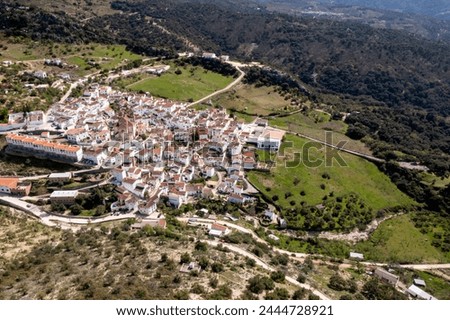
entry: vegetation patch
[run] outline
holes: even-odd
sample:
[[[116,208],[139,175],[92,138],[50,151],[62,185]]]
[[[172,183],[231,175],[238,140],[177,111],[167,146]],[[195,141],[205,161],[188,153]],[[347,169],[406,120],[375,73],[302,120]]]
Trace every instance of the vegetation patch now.
[[[384,221],[371,236],[369,240],[360,243],[356,245],[356,250],[362,252],[368,260],[401,263],[437,263],[450,261],[450,257],[439,250],[432,245],[432,239],[430,236],[423,234],[416,228],[411,220],[411,215],[403,215]]]
[[[296,230],[313,230],[317,231],[328,230],[334,230],[349,231],[356,227],[363,229],[375,218],[375,213],[372,209],[368,208],[360,198],[354,194],[350,194],[342,197],[330,197],[330,200],[326,200],[322,205],[316,206],[304,206],[285,211],[284,216],[288,222],[288,228]]]
[[[251,85],[241,84],[232,91],[221,95],[216,99],[214,99],[214,103],[228,109],[233,113],[239,112],[251,115],[265,116],[274,113],[286,112],[296,110],[298,109],[290,106],[290,99],[283,97],[280,93],[280,91],[273,87],[258,87]]]
[[[356,194],[364,203],[367,209],[378,210],[389,207],[410,205],[414,203],[411,199],[400,191],[373,163],[355,156],[340,152],[339,154],[348,166],[341,166],[334,162],[332,166],[325,166],[325,154],[331,155],[333,151],[327,149],[319,144],[313,144],[302,138],[291,135],[286,135],[277,163],[270,173],[254,172],[249,172],[248,177],[251,183],[255,185],[267,198],[272,200],[276,205],[285,210],[307,205],[318,205],[333,197],[341,197],[350,193]],[[307,155],[314,165],[307,165],[304,160]]]
[[[160,76],[153,76],[142,80],[129,86],[128,88],[135,91],[149,92],[154,96],[181,101],[194,101],[225,87],[233,81],[233,77],[226,77],[220,74],[209,71],[199,66],[186,65],[178,67],[173,67],[166,73]]]

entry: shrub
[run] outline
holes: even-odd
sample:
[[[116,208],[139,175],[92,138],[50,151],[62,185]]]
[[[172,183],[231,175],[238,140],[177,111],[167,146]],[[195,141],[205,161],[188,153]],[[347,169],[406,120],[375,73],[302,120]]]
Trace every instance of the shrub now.
[[[219,273],[224,271],[224,267],[223,264],[222,264],[218,262],[214,262],[211,266],[211,270],[216,273]]]
[[[285,279],[285,274],[281,271],[273,271],[275,272],[271,272],[270,276],[272,280],[278,283],[283,283]]]

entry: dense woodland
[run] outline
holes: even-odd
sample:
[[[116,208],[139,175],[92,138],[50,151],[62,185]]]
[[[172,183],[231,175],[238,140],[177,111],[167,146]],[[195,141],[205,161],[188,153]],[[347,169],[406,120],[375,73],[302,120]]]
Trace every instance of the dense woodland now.
[[[66,42],[119,42],[138,53],[170,57],[179,51],[200,49],[213,51],[217,54],[228,54],[241,60],[258,60],[291,74],[301,88],[307,87],[316,92],[312,97],[320,99],[321,94],[334,94],[346,101],[350,99],[362,107],[346,119],[350,125],[348,135],[354,138],[370,137],[372,148],[378,156],[391,157],[395,149],[415,161],[423,162],[441,176],[449,173],[450,125],[448,120],[450,95],[450,44],[421,38],[399,31],[375,29],[361,24],[290,16],[256,9],[250,5],[234,1],[170,0],[166,1],[150,0],[145,2],[133,1],[113,1],[111,7],[124,13],[97,17],[82,23],[63,13],[46,13],[37,8],[24,9],[0,4],[1,21],[0,28],[9,34]],[[354,108],[342,103],[336,103],[336,110],[348,112]],[[253,74],[246,79],[263,83],[268,75],[266,70],[259,81],[253,78],[258,75]]]

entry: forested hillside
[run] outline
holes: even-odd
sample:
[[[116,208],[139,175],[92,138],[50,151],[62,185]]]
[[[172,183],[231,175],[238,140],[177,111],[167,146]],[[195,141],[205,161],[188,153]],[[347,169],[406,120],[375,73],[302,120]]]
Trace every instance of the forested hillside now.
[[[171,56],[180,51],[208,50],[221,54],[228,54],[239,60],[257,60],[289,73],[295,78],[306,84],[316,93],[312,97],[320,101],[323,95],[334,95],[340,98],[335,102],[337,111],[352,112],[357,104],[361,116],[352,115],[347,121],[350,125],[350,136],[362,138],[367,136],[384,143],[371,144],[379,156],[391,151],[400,151],[429,166],[436,172],[444,174],[449,171],[450,156],[449,126],[450,76],[450,43],[429,40],[399,31],[372,28],[359,23],[334,21],[309,17],[296,17],[267,11],[254,3],[231,0],[221,1],[185,0],[149,1],[112,1],[111,6],[115,14],[103,15],[81,22],[64,13],[46,13],[37,8],[23,9],[0,6],[2,17],[0,28],[11,34],[29,36],[33,38],[69,42],[95,41],[100,42],[115,41],[126,45],[133,51],[150,55]],[[352,100],[351,104],[340,102]]]
[[[448,171],[450,143],[448,139],[449,125],[446,119],[449,115],[450,85],[450,44],[428,40],[397,31],[375,29],[362,24],[293,17],[256,10],[239,11],[228,6],[198,1],[190,2],[172,0],[168,6],[163,8],[159,1],[151,0],[144,3],[113,2],[113,7],[128,12],[134,12],[154,18],[176,34],[185,36],[205,49],[231,54],[239,59],[258,60],[289,72],[321,93],[330,93],[355,100],[361,105],[371,108],[362,108],[364,123],[354,118],[348,119],[353,128],[360,124],[361,138],[367,135],[387,143],[378,154],[398,149],[429,165],[436,172],[444,173]],[[340,111],[350,111],[343,104]],[[371,115],[377,111],[381,117]]]

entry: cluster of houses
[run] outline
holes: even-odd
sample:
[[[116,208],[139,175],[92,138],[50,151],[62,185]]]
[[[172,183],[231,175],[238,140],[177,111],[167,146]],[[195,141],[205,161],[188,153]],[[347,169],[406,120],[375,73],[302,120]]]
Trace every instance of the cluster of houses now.
[[[236,121],[222,109],[195,110],[187,107],[187,104],[157,98],[143,94],[134,94],[115,91],[109,86],[102,86],[94,84],[84,91],[82,97],[69,99],[64,103],[55,104],[49,112],[48,120],[59,133],[42,132],[40,136],[32,136],[25,134],[9,133],[6,137],[9,149],[30,155],[44,157],[54,160],[108,168],[119,193],[119,200],[110,207],[113,212],[130,211],[152,216],[155,212],[157,203],[162,196],[166,197],[171,205],[177,208],[195,198],[221,196],[233,203],[242,204],[248,200],[244,191],[246,185],[244,171],[257,168],[255,148],[266,149],[276,151],[280,148],[284,132],[269,127],[266,121],[261,119],[250,124]],[[217,182],[215,186],[209,187],[197,182],[214,177]],[[53,198],[60,196],[67,194],[55,194]]]
[[[436,298],[425,291],[422,288],[426,287],[426,282],[422,279],[418,278],[413,280],[413,284],[406,289],[406,293],[412,297],[417,299],[428,300],[437,300]],[[377,268],[374,272],[374,275],[383,281],[395,287],[399,284],[399,276],[396,275],[389,271],[387,271],[381,268]]]
[[[38,110],[38,111],[11,113],[8,115],[8,119],[7,123],[0,123],[0,132],[3,132],[22,129],[26,126],[40,126],[46,122],[46,117],[43,111]]]

